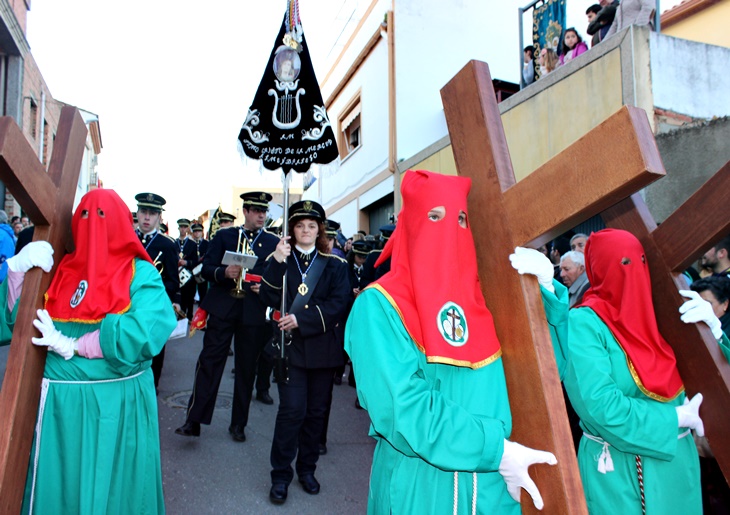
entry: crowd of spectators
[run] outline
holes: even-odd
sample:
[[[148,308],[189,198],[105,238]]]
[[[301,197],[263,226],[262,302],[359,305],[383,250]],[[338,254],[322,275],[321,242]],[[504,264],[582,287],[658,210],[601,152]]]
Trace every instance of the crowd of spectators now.
[[[586,13],[588,24],[586,31],[591,38],[591,48],[595,46],[607,38],[632,25],[639,25],[648,26],[654,31],[655,0],[600,0],[598,4],[594,4],[587,8]],[[563,31],[563,38],[558,48],[541,48],[536,56],[536,48],[531,45],[524,48],[523,74],[522,79],[524,86],[531,84],[567,63],[574,58],[588,51],[588,46],[576,28],[572,27]]]

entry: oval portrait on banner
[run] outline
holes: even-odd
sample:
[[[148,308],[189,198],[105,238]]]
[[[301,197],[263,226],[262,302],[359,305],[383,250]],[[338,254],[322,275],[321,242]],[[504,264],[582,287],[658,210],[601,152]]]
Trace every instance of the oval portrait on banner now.
[[[275,75],[281,82],[293,82],[299,75],[301,67],[301,61],[298,52],[287,46],[282,46],[277,50],[273,65]]]

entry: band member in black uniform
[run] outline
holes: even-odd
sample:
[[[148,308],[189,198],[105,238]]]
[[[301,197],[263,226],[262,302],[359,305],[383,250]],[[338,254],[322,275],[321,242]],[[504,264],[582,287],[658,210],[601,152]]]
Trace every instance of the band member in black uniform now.
[[[198,266],[202,264],[203,258],[208,249],[209,241],[203,238],[203,232],[204,230],[202,225],[198,223],[194,223],[191,227],[193,237],[192,239],[196,246],[196,267],[192,270],[196,271]],[[200,305],[202,303],[208,289],[208,283],[202,276],[202,272],[200,272],[196,275],[194,274],[193,279],[197,286],[197,291]]]
[[[376,270],[374,266],[381,253],[383,248],[395,229],[395,224],[388,224],[380,227],[381,236],[380,237],[381,241],[378,249],[372,250],[368,256],[363,266],[364,282],[363,288],[372,282],[378,279],[390,270],[390,258],[383,262]]]
[[[274,402],[269,393],[270,385],[270,379],[273,367],[272,358],[265,352],[261,352],[259,355],[256,374],[256,399],[261,402],[268,405],[273,405]],[[231,227],[237,218],[233,215],[225,212],[218,213],[219,228]],[[228,356],[233,355],[233,350],[229,349]],[[231,373],[235,373],[235,367],[231,369]]]
[[[329,253],[344,259],[346,258],[346,254],[341,246],[337,240],[337,234],[341,226],[340,223],[333,220],[327,219],[325,226],[326,232],[328,239],[328,245]]]
[[[364,241],[358,241],[353,243],[351,251],[348,257],[348,265],[350,285],[352,296],[352,300],[348,308],[348,315],[354,301],[359,294],[367,285],[363,272],[365,263],[370,252],[370,246]],[[348,377],[348,384],[353,387],[356,387],[355,377],[351,361],[350,363],[350,371]],[[359,401],[356,397],[356,407],[360,408]]]
[[[292,334],[291,344],[285,347],[289,362],[288,382],[277,382],[280,400],[271,449],[272,485],[269,495],[272,502],[279,504],[285,502],[293,473],[291,465],[296,456],[296,469],[299,480],[307,494],[318,494],[320,486],[314,475],[319,454],[319,445],[326,411],[331,402],[334,370],[343,364],[343,347],[335,333],[336,326],[343,323],[349,299],[349,287],[346,266],[341,259],[326,254],[327,242],[324,225],[325,213],[321,205],[311,201],[301,201],[291,205],[288,224],[291,236],[280,240],[273,255],[267,261],[260,292],[265,303],[278,309],[281,301],[283,277],[286,273],[288,313],[280,318],[279,328]]]
[[[188,270],[192,276],[192,271],[198,263],[196,259],[196,245],[189,236],[190,228],[190,220],[183,218],[177,220],[179,232],[179,237],[176,241],[178,248],[178,267],[182,267]],[[184,284],[181,284],[180,288],[181,298],[181,306],[182,310],[186,315],[189,321],[193,318],[194,300],[196,289],[196,284],[192,277]]]
[[[235,216],[231,214],[223,212],[219,212],[219,220],[220,228],[224,228],[229,227],[233,225],[235,221]]]
[[[185,424],[177,429],[176,433],[185,436],[200,436],[200,423],[210,425],[218,391],[232,337],[234,337],[235,369],[233,403],[229,432],[235,441],[243,442],[246,438],[244,429],[247,424],[250,404],[258,357],[272,333],[271,324],[265,321],[265,307],[259,295],[260,285],[240,281],[241,266],[221,264],[226,251],[258,255],[256,266],[247,272],[260,275],[264,272],[266,259],[276,248],[278,238],[263,229],[271,195],[261,192],[249,192],[241,195],[245,221],[242,227],[220,228],[210,242],[209,248],[203,259],[203,277],[210,282],[210,288],[201,306],[209,315],[202,349],[196,365],[193,392],[189,401]]]
[[[328,252],[334,256],[342,259],[346,264],[345,254],[337,241],[337,232],[339,231],[341,224],[328,218],[325,225],[328,242]],[[349,360],[344,350],[344,342],[345,324],[341,323],[336,326],[335,332],[343,347],[343,365],[335,369],[333,381],[337,385],[341,385],[346,365]],[[323,455],[327,453],[327,437],[330,411],[328,407],[325,417],[324,425],[319,446],[319,454]],[[346,313],[349,313],[349,309],[354,301],[354,295],[348,305],[348,309]],[[346,314],[343,320],[348,319]]]
[[[169,298],[175,307],[179,310],[181,302],[179,288],[178,265],[178,255],[177,248],[173,241],[158,230],[161,216],[166,200],[162,197],[153,193],[141,193],[135,196],[138,205],[137,216],[138,223],[137,234],[159,272]],[[154,377],[155,388],[158,388],[162,368],[164,363],[165,347],[163,347],[160,353],[153,359],[151,367]]]

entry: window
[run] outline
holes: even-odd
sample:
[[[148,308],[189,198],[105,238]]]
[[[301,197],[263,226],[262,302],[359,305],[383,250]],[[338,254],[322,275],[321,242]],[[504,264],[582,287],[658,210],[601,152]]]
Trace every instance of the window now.
[[[47,167],[49,163],[49,159],[51,150],[49,143],[49,136],[50,128],[48,122],[44,120],[43,123],[43,136],[44,140],[43,147],[43,152],[42,161],[43,165]]]
[[[37,139],[38,136],[37,132],[38,126],[37,128],[38,116],[38,106],[35,101],[31,97],[30,102],[30,134],[33,139]]]
[[[348,156],[360,147],[362,142],[361,131],[361,107],[359,93],[347,106],[343,111],[339,118],[339,129],[338,146],[341,159]]]

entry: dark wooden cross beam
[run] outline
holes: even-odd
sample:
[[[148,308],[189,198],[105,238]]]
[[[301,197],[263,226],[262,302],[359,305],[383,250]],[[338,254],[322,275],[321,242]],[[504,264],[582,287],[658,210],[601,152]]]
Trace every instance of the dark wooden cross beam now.
[[[665,174],[645,111],[626,106],[517,184],[515,178],[488,68],[485,63],[471,61],[441,91],[455,161],[459,175],[473,178],[469,215],[475,241],[480,279],[487,305],[493,314],[504,357],[504,365],[513,417],[513,440],[528,446],[553,452],[559,461],[557,467],[539,466],[531,470],[545,502],[545,513],[587,513],[584,496],[549,332],[537,282],[532,276],[520,276],[510,266],[508,256],[517,245],[540,245],[620,201]],[[521,507],[525,513],[537,513],[526,494]]]
[[[74,197],[83,156],[87,131],[85,124],[75,107],[63,107],[48,172],[44,168],[26,138],[11,117],[0,117],[0,178],[35,224],[34,239],[49,241],[54,249],[54,260],[57,264],[72,245],[70,229]],[[9,351],[5,376],[0,395],[0,513],[20,513],[40,394],[40,387],[47,350],[32,344],[31,337],[39,335],[32,325],[37,309],[43,307],[43,298],[56,267],[49,275],[37,268],[31,269],[25,276],[15,328]]]
[[[686,300],[678,293],[678,289],[688,289],[687,282],[682,274],[693,262],[722,238],[730,233],[730,217],[727,210],[730,205],[730,162],[728,162],[692,196],[658,227],[649,212],[641,196],[637,193],[601,214],[607,226],[627,230],[636,236],[642,243],[650,266],[653,300],[660,331],[675,351],[679,371],[689,394],[703,393],[704,400],[700,411],[709,443],[726,479],[730,478],[730,433],[727,422],[730,411],[730,367],[706,324],[685,324],[679,319],[678,307]]]

